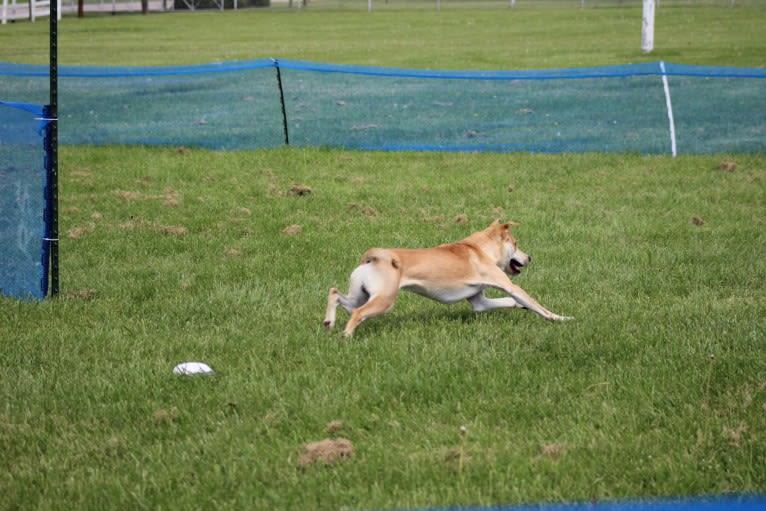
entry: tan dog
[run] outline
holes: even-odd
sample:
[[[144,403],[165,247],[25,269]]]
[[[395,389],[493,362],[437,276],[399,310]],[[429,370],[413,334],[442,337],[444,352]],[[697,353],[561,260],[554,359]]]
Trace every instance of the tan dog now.
[[[511,222],[503,224],[496,220],[487,229],[475,233],[459,242],[422,249],[392,249],[372,248],[363,255],[359,265],[351,274],[348,295],[343,295],[335,288],[330,288],[324,325],[330,329],[335,325],[337,305],[341,306],[352,315],[343,332],[343,337],[348,337],[361,322],[389,311],[393,307],[400,288],[444,303],[455,303],[466,298],[476,312],[499,308],[523,307],[531,310],[550,320],[566,320],[571,318],[558,315],[546,309],[510,280],[509,275],[516,276],[532,259],[517,248],[517,242],[508,229],[519,224]],[[507,297],[489,298],[483,294],[488,287],[506,292]]]

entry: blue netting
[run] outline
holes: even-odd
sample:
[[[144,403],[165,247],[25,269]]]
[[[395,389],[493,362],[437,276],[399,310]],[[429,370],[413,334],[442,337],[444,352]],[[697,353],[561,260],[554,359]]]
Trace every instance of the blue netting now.
[[[663,91],[656,76],[644,76],[640,66],[634,76],[619,75],[621,80],[609,79],[624,68],[610,68],[524,72],[417,72],[401,70],[372,70],[368,68],[334,67],[287,63],[283,71],[292,143],[303,145],[338,145],[338,134],[342,133],[342,146],[365,149],[564,152],[638,150],[661,153],[669,146]],[[641,103],[630,100],[642,96]]]
[[[45,167],[44,140],[43,106],[0,101],[0,293],[17,298],[43,298],[47,292],[47,251],[44,239],[46,231],[45,206],[45,191],[47,175]]]
[[[766,495],[760,494],[731,494],[729,495],[697,496],[682,498],[649,498],[641,500],[612,500],[589,502],[559,503],[550,503],[509,506],[498,505],[494,506],[439,508],[422,509],[418,511],[760,511],[766,508]]]
[[[730,152],[764,152],[766,148],[766,75],[765,69],[748,69],[695,67],[666,64],[666,70],[669,76],[679,151],[691,154]]]
[[[687,154],[726,152],[765,152],[766,140],[766,70],[667,64],[664,73],[660,63],[573,69],[513,71],[440,71],[384,68],[266,59],[253,61],[190,66],[120,68],[64,66],[59,68],[59,136],[62,144],[154,144],[195,146],[219,149],[251,149],[283,145],[287,136],[291,145],[396,150],[579,152],[590,151],[609,152],[624,151],[655,154],[670,153],[673,146],[664,78],[670,95],[678,153]],[[21,101],[42,102],[47,94],[47,67],[0,63],[0,89]],[[283,87],[280,92],[277,69]]]
[[[264,59],[254,61],[168,67],[59,67],[59,141],[63,144],[135,144],[193,146],[220,149],[249,149],[291,145],[377,150],[583,152],[633,152],[653,154],[689,153],[766,152],[766,69],[690,66],[659,63],[574,69],[512,71],[441,71],[385,68]],[[44,296],[47,290],[45,228],[45,170],[39,105],[49,98],[48,66],[0,63],[0,92],[15,103],[0,102],[0,291],[15,297]]]

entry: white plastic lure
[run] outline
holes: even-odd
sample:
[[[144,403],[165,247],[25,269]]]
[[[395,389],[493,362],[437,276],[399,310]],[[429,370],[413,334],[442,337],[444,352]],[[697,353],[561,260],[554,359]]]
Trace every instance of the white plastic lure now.
[[[194,375],[201,374],[210,375],[214,374],[213,369],[208,365],[202,362],[185,362],[174,366],[173,373],[177,375]]]

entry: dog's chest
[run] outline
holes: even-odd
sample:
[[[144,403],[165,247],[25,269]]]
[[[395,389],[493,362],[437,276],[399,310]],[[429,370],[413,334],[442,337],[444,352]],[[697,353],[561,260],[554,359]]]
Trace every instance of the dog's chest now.
[[[483,289],[478,285],[466,285],[458,287],[431,286],[416,282],[410,282],[403,286],[402,289],[408,291],[418,294],[443,303],[455,303],[476,295]]]

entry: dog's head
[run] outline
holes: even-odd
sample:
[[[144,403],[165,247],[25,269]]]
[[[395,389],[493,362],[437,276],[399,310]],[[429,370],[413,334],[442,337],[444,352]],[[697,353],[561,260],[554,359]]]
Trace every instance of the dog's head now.
[[[498,266],[510,276],[516,276],[520,274],[522,268],[528,265],[531,261],[531,256],[518,249],[518,244],[516,239],[510,232],[510,227],[516,227],[520,224],[510,221],[503,224],[497,219],[489,228],[492,237],[500,243],[500,257],[498,261]]]

